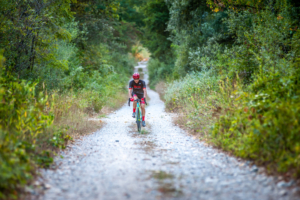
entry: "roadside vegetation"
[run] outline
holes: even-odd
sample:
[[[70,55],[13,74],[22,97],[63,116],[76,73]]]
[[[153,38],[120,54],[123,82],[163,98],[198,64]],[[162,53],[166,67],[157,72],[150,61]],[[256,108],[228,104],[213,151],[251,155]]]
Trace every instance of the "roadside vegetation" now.
[[[24,186],[28,184],[38,175],[36,171],[38,167],[49,167],[53,161],[53,157],[59,149],[65,149],[69,141],[79,136],[93,132],[101,126],[100,120],[87,120],[94,115],[103,115],[107,112],[117,108],[127,99],[126,92],[126,85],[135,64],[149,54],[140,44],[138,37],[141,33],[136,27],[137,22],[130,18],[127,11],[128,7],[125,2],[113,0],[106,1],[90,0],[92,1],[70,0],[55,1],[51,0],[41,1],[17,1],[9,0],[0,2],[0,117],[0,199],[15,199],[20,198],[24,190]],[[132,9],[132,14],[136,11]]]
[[[0,117],[0,199],[15,199],[19,197],[25,185],[34,179],[37,167],[47,167],[52,163],[56,150],[66,148],[67,142],[80,135],[92,132],[101,124],[88,120],[89,116],[117,107],[126,95],[126,84],[135,63],[151,55],[149,66],[150,87],[160,89],[169,110],[180,113],[181,123],[201,138],[240,157],[254,160],[271,171],[281,172],[288,176],[300,178],[300,111],[300,33],[299,29],[300,13],[300,3],[295,0],[217,0],[110,0],[106,1],[92,0],[72,0],[18,1],[0,1]]]
[[[155,39],[143,43],[152,53],[152,58],[149,63],[149,70],[150,80],[153,87],[162,81],[167,84],[164,98],[168,109],[179,114],[178,122],[200,138],[240,157],[253,160],[258,164],[265,166],[271,172],[282,172],[288,177],[300,177],[300,123],[300,98],[300,45],[300,33],[299,29],[300,11],[300,5],[298,1],[292,0],[254,1],[250,0],[238,1],[186,0],[182,1],[174,0],[149,1],[146,8],[155,12],[145,13],[149,23],[146,27],[150,33],[159,34]],[[152,49],[155,44],[167,44]],[[163,24],[155,27],[154,24]]]

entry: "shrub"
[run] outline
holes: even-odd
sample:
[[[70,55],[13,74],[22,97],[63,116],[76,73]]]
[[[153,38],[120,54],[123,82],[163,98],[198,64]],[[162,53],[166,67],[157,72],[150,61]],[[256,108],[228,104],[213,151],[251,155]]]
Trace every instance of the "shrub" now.
[[[182,79],[169,84],[166,96],[167,106],[171,108],[179,108],[185,118],[185,125],[195,131],[204,133],[210,142],[241,157],[254,160],[259,164],[265,165],[270,171],[289,172],[296,177],[300,178],[300,162],[299,158],[300,148],[299,124],[300,94],[300,61],[300,32],[297,28],[298,22],[293,20],[290,7],[285,6],[275,12],[272,7],[256,12],[244,10],[230,11],[228,17],[224,22],[227,26],[230,33],[236,36],[236,41],[234,45],[223,48],[219,45],[212,45],[208,44],[189,54],[194,65],[198,65],[203,72],[189,75]],[[202,129],[211,126],[208,132]]]
[[[150,81],[150,86],[152,87],[156,85],[160,80],[166,79],[172,76],[173,70],[173,66],[172,62],[170,63],[166,62],[162,62],[158,59],[150,59],[149,63],[148,64],[149,77]]]
[[[15,198],[20,187],[33,177],[34,163],[31,159],[35,153],[35,149],[39,135],[53,122],[53,116],[51,113],[45,114],[45,110],[50,108],[47,96],[41,93],[36,96],[35,89],[36,83],[28,83],[16,79],[3,71],[2,65],[0,64],[1,75],[0,78],[0,117],[1,115],[0,127],[0,198]]]
[[[220,91],[219,84],[220,79],[212,74],[210,70],[205,72],[192,73],[183,78],[173,82],[167,85],[167,89],[166,93],[164,97],[166,101],[166,107],[171,111],[181,112],[184,115],[178,119],[181,124],[202,134],[205,133],[206,129],[211,126],[214,121],[215,123],[215,111],[219,109],[220,105],[222,105],[224,100]]]
[[[283,77],[278,74],[273,74],[267,77],[266,76],[258,77],[256,81],[251,85],[248,92],[237,92],[238,97],[236,99],[234,110],[232,109],[220,119],[213,129],[212,134],[215,144],[227,150],[233,151],[237,155],[246,158],[254,159],[261,164],[268,164],[270,169],[282,172],[293,171],[295,175],[299,177],[300,173],[299,150],[300,138],[299,134],[300,128],[299,124],[300,116],[299,112],[300,104],[299,74],[297,71],[296,74],[288,77]]]

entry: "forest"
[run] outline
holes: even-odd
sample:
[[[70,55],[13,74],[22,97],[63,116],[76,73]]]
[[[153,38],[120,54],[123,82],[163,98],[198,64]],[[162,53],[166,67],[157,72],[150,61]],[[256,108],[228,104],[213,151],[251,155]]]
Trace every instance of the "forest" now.
[[[168,111],[178,113],[178,123],[200,139],[239,157],[252,160],[259,165],[264,166],[272,173],[281,173],[288,177],[300,178],[300,32],[298,28],[300,20],[300,2],[295,0],[127,0],[7,0],[0,2],[0,152],[0,199],[17,199],[24,190],[25,186],[38,176],[38,168],[48,168],[59,150],[66,148],[67,143],[80,135],[92,132],[96,125],[87,120],[87,116],[100,112],[105,106],[114,109],[127,100],[126,87],[134,66],[146,49],[152,54],[148,65],[151,88],[164,87],[162,95]]]

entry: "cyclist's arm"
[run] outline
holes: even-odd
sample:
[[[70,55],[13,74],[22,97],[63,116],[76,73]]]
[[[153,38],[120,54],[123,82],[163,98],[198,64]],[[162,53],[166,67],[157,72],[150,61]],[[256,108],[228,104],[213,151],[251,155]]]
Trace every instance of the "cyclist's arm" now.
[[[132,95],[132,88],[129,88],[128,91],[129,98],[133,98]]]
[[[143,80],[143,89],[144,93],[144,97],[145,99],[147,95],[146,84]]]
[[[128,92],[129,98],[133,98],[132,95],[132,87],[133,89],[132,80],[129,84],[129,87]]]
[[[145,99],[147,95],[147,91],[146,88],[143,89],[144,93],[144,97]]]

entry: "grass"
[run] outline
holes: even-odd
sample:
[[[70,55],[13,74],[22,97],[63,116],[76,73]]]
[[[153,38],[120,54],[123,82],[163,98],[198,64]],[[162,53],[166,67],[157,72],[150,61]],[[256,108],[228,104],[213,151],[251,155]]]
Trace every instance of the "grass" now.
[[[154,178],[158,180],[172,179],[175,177],[171,174],[167,173],[163,171],[154,171],[153,174],[153,178]]]
[[[174,175],[161,170],[159,171],[152,171],[152,175],[151,176],[158,181],[158,185],[157,190],[161,193],[163,198],[167,197],[178,197],[182,195],[182,191],[181,191],[175,187],[174,182]]]
[[[96,117],[100,119],[103,118],[107,118],[107,114],[100,114]]]
[[[208,74],[193,74],[188,76],[184,79],[176,81],[170,84],[167,84],[162,82],[156,87],[161,96],[163,95],[164,99],[166,103],[166,110],[177,114],[175,119],[175,123],[179,125],[180,127],[185,129],[198,138],[203,140],[207,140],[209,136],[208,134],[209,130],[214,124],[218,119],[221,114],[225,112],[226,103],[224,99],[224,94],[220,92],[216,84],[218,81],[214,76],[211,81]],[[162,88],[168,88],[166,89],[160,89]],[[228,88],[227,90],[232,89]]]
[[[149,124],[146,125],[146,127],[142,127],[142,128],[141,132],[138,132],[137,130],[137,126],[135,121],[134,120],[130,126],[130,131],[131,129],[130,133],[133,133],[133,136],[136,137],[145,137],[151,133],[151,125]]]
[[[115,92],[117,93],[113,96],[108,98],[106,102],[106,104],[101,110],[99,113],[101,115],[105,115],[110,113],[120,108],[124,105],[124,102],[127,102],[128,98],[128,94],[127,91],[123,90],[125,91]]]
[[[155,85],[155,91],[159,93],[161,100],[167,103],[166,104],[166,111],[177,114],[174,117],[174,122],[179,126],[194,136],[201,140],[207,141],[208,137],[209,128],[217,121],[222,112],[219,105],[217,106],[214,100],[218,97],[203,99],[200,94],[193,94],[193,98],[186,98],[191,94],[186,94],[190,91],[186,88],[181,88],[180,91],[176,91],[177,93],[174,92],[173,99],[170,99],[166,102],[166,97],[166,93],[169,92],[167,95],[172,95],[168,88],[171,87],[172,90],[172,84],[169,84],[161,80],[159,83]],[[216,92],[212,90],[205,92],[208,98],[210,96],[215,96]],[[195,105],[199,105],[197,108],[197,112],[195,112]],[[182,83],[183,85],[186,83]]]
[[[127,96],[123,90],[108,98],[107,103],[99,112],[95,112],[93,105],[89,102],[87,97],[92,93],[84,93],[72,94],[72,93],[56,95],[50,102],[51,106],[51,111],[54,116],[54,120],[53,124],[46,128],[46,130],[37,137],[36,153],[37,161],[41,167],[49,168],[53,161],[53,157],[57,155],[58,151],[65,148],[68,144],[84,135],[90,134],[99,129],[100,129],[103,124],[101,119],[111,112],[123,106]],[[22,190],[20,192],[22,198],[29,195]],[[33,180],[38,176],[35,173]]]
[[[118,109],[123,106],[125,101],[127,98],[127,94],[123,91],[119,91],[113,96],[109,97],[105,104],[99,112],[95,112],[92,107],[92,105],[87,104],[85,99],[86,95],[82,94],[75,97],[69,97],[72,95],[63,95],[59,96],[58,100],[55,102],[54,111],[55,120],[51,128],[57,127],[62,128],[66,128],[67,132],[71,137],[75,137],[80,136],[91,133],[95,131],[100,128],[102,124],[101,120],[88,120],[96,115],[98,119],[106,117],[106,115]]]
[[[61,129],[66,129],[66,133],[72,137],[76,137],[84,135],[92,132],[98,129],[102,124],[97,122],[88,120],[90,116],[95,115],[92,106],[85,100],[86,94],[79,94],[75,95],[69,94],[58,95],[54,102],[53,110],[54,116],[54,122],[50,128],[50,132],[52,130],[63,128]]]
[[[142,128],[141,132],[140,133],[140,134],[145,135],[150,134],[150,131],[146,129]]]
[[[60,149],[64,149],[68,144],[84,135],[90,134],[101,128],[103,124],[101,118],[106,117],[106,115],[124,105],[124,99],[126,99],[126,93],[119,91],[115,96],[111,97],[107,103],[99,112],[95,112],[92,105],[88,102],[86,97],[88,94],[81,93],[75,94],[70,93],[66,94],[55,95],[51,102],[52,106],[51,110],[54,116],[54,120],[53,124],[46,128],[45,132],[39,135],[38,140],[38,144],[36,150],[38,152],[48,152],[48,155],[43,157],[43,162],[41,162],[41,166],[45,167],[49,167],[53,160],[52,158]],[[93,117],[97,115],[97,118]]]

